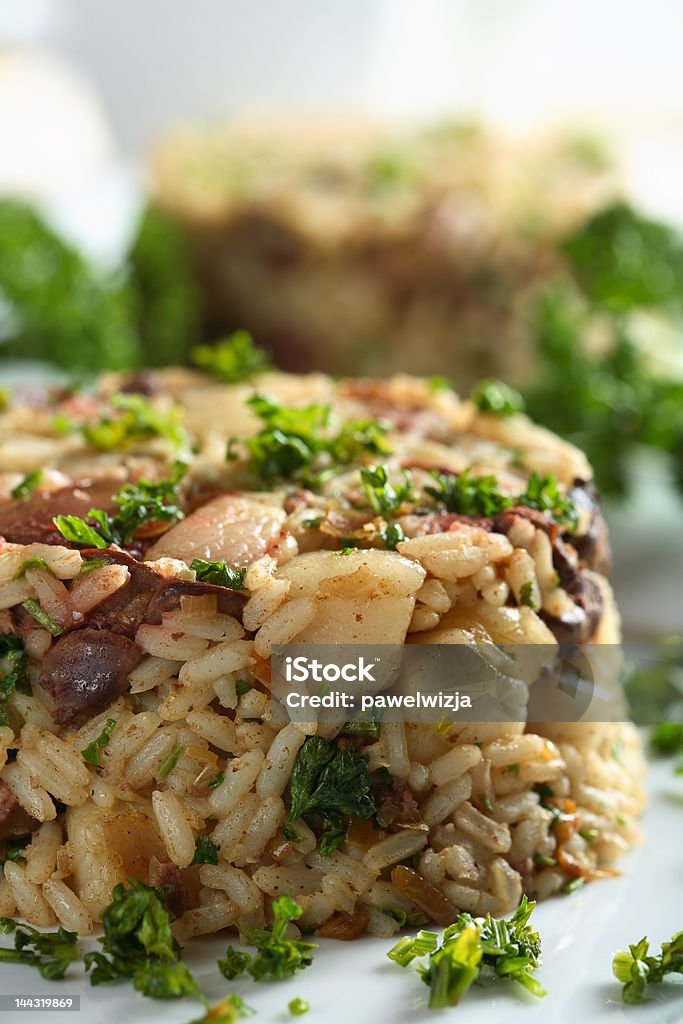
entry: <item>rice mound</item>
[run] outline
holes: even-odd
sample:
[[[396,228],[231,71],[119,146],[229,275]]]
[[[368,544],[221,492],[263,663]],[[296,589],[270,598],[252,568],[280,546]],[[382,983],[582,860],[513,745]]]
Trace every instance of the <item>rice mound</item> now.
[[[19,913],[39,928],[57,922],[84,935],[91,932],[115,885],[131,876],[166,888],[179,938],[264,924],[274,897],[290,891],[304,909],[299,925],[330,937],[391,936],[411,914],[446,924],[460,912],[505,914],[517,905],[523,893],[546,898],[576,880],[600,877],[637,840],[644,768],[637,731],[628,723],[442,725],[386,723],[376,735],[340,735],[345,723],[291,722],[284,707],[269,699],[272,646],[290,642],[619,643],[619,619],[606,577],[610,551],[583,454],[519,414],[501,419],[415,378],[349,380],[267,373],[251,384],[221,385],[194,371],[172,370],[101,381],[96,395],[26,394],[0,416],[0,634],[22,642],[31,686],[16,689],[6,705],[8,724],[0,727],[0,839],[29,836],[23,862],[6,861],[0,884],[0,917]],[[163,436],[143,437],[113,451],[97,451],[82,430],[62,433],[55,414],[89,423],[111,408],[112,395],[142,389],[159,411],[182,410],[187,472],[178,489],[186,518],[143,526],[128,549],[81,550],[64,542],[51,523],[55,513],[85,515],[130,479],[168,477],[179,443]],[[292,409],[316,403],[330,408],[330,423],[377,420],[387,425],[388,454],[358,457],[315,483],[264,483],[243,453],[226,462],[226,440],[253,437],[262,425],[247,401],[255,390]],[[521,493],[533,472],[552,475],[580,512],[573,534],[544,511],[511,507],[492,517],[400,508],[397,550],[385,548],[382,515],[364,505],[358,466],[381,462],[396,482],[407,469],[416,489],[433,482],[431,472],[493,476],[505,494]],[[302,748],[315,735],[366,757],[369,774],[385,780],[373,818],[353,817],[333,852],[322,850],[316,817],[287,824],[292,769]],[[246,569],[242,591],[198,582],[189,565],[197,557]],[[41,469],[40,488],[24,499],[10,496],[25,474]],[[193,863],[198,836],[210,837],[218,863]],[[81,754],[106,730],[110,737],[91,764]],[[51,632],[24,608],[35,601],[58,629]]]

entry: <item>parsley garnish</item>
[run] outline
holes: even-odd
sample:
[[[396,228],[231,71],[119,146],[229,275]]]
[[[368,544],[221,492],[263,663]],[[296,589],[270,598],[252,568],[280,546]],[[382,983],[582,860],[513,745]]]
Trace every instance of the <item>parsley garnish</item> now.
[[[8,725],[8,718],[4,707],[9,703],[15,689],[22,693],[31,694],[31,688],[28,673],[28,661],[23,643],[19,637],[0,633],[0,725]]]
[[[45,629],[54,637],[59,636],[64,630],[50,615],[43,610],[38,601],[31,598],[23,602],[22,606]]]
[[[238,679],[236,683],[236,694],[238,699],[242,696],[247,693],[254,687],[244,679]]]
[[[519,600],[520,605],[526,606],[532,609],[536,608],[536,604],[533,597],[533,585],[532,581],[527,581],[521,586]]]
[[[200,345],[193,348],[190,355],[192,362],[224,383],[237,383],[270,370],[271,366],[265,352],[254,344],[251,334],[244,330],[239,330],[213,345]]]
[[[479,976],[483,968],[490,968],[497,975],[517,982],[538,998],[546,993],[532,974],[541,963],[541,943],[539,935],[529,927],[528,922],[535,905],[524,896],[520,905],[509,921],[494,918],[489,914],[484,918],[473,918],[469,913],[461,913],[454,924],[445,929],[440,945],[437,933],[420,931],[415,938],[404,937],[386,954],[403,968],[417,958],[429,957],[427,964],[418,966],[418,972],[430,989],[429,1008],[439,1008],[456,1005]]]
[[[23,562],[12,578],[13,580],[17,580],[23,577],[28,569],[39,569],[48,570],[48,566],[45,560],[39,557],[31,557]]]
[[[117,724],[116,719],[108,718],[100,734],[88,745],[81,752],[84,761],[96,767],[100,767],[100,752],[109,745],[111,735]]]
[[[43,478],[43,470],[37,470],[28,474],[18,485],[14,487],[10,493],[12,498],[21,500],[26,498],[40,486]]]
[[[468,516],[493,516],[512,506],[513,501],[499,490],[497,479],[492,474],[475,477],[470,475],[470,471],[467,469],[458,474],[448,474],[435,470],[431,473],[437,485],[425,487],[425,492],[438,502],[444,504],[448,512]]]
[[[202,997],[197,984],[189,969],[179,960],[181,949],[171,930],[172,917],[162,903],[162,891],[148,886],[131,877],[128,889],[119,883],[112,892],[112,901],[102,914],[104,935],[99,941],[103,950],[86,954],[84,960],[92,985],[125,980],[131,980],[136,990],[149,997],[163,999],[187,996]]]
[[[549,512],[558,523],[565,525],[571,530],[575,530],[578,524],[578,516],[576,508],[572,502],[560,494],[557,482],[553,475],[549,473],[542,477],[533,469],[528,479],[526,489],[517,499],[516,503],[545,512]]]
[[[394,485],[389,480],[386,466],[375,466],[365,467],[360,470],[361,485],[368,501],[373,510],[379,514],[392,514],[400,510],[401,506],[416,499],[416,495],[414,490],[410,473],[404,472],[404,483]]]
[[[212,790],[218,788],[223,782],[225,777],[225,773],[223,771],[219,771],[208,783],[208,788]]]
[[[385,436],[386,430],[380,423],[369,420],[350,421],[344,424],[336,434],[330,434],[329,427],[331,412],[329,405],[316,404],[295,408],[282,406],[265,396],[256,394],[246,402],[264,422],[264,428],[257,434],[240,442],[231,441],[228,447],[227,458],[237,458],[234,449],[236,443],[241,443],[246,448],[248,468],[268,483],[280,479],[309,483],[321,480],[338,466],[345,465],[364,456],[388,453],[389,447]]]
[[[493,379],[487,379],[479,382],[471,391],[470,399],[480,411],[505,418],[524,411],[524,400],[518,392],[501,381]]]
[[[79,517],[71,515],[58,515],[53,518],[54,524],[65,539],[73,543],[102,549],[114,545],[124,546],[130,543],[139,527],[147,522],[169,521],[174,522],[184,517],[184,513],[177,503],[177,485],[187,469],[184,463],[176,463],[171,477],[157,481],[152,481],[142,478],[135,482],[124,485],[114,496],[113,500],[120,510],[113,516],[100,509],[89,509],[88,518],[95,520],[96,526],[91,526]]]
[[[203,559],[193,559],[189,568],[195,571],[197,580],[228,588],[234,590],[244,589],[244,582],[246,574],[246,568],[235,570],[223,561],[207,561]]]
[[[286,895],[278,898],[273,902],[273,924],[271,929],[254,929],[248,934],[249,941],[257,948],[257,953],[252,956],[228,946],[225,957],[216,961],[223,976],[230,980],[247,971],[255,981],[278,980],[292,976],[296,971],[308,967],[312,962],[312,950],[316,948],[316,944],[297,940],[286,939],[285,934],[288,924],[302,915],[302,908],[290,897]]]
[[[195,853],[191,864],[209,864],[214,865],[218,864],[218,849],[208,836],[198,836],[195,842]]]
[[[70,963],[79,958],[76,934],[61,927],[54,933],[42,933],[26,924],[20,923],[10,918],[0,918],[0,933],[6,934],[14,932],[14,949],[0,948],[0,962],[25,964],[36,967],[43,978],[53,981],[62,979]]]
[[[617,980],[623,984],[622,998],[626,1004],[637,1004],[642,1001],[648,985],[661,983],[667,974],[683,974],[683,930],[673,936],[670,942],[662,943],[660,954],[656,956],[648,955],[649,943],[646,937],[634,945],[630,945],[628,950],[620,951],[615,954],[612,965],[613,973]]]
[[[162,780],[166,779],[174,769],[183,749],[182,745],[175,745],[172,749],[159,768],[157,774],[157,779]]]
[[[25,837],[14,843],[10,843],[4,842],[0,843],[0,866],[8,861],[17,863],[20,862],[25,862],[24,851],[30,841],[30,837]]]
[[[324,856],[330,855],[344,838],[350,817],[371,818],[377,809],[372,793],[367,757],[359,756],[351,745],[341,747],[320,737],[314,736],[307,739],[298,752],[290,780],[290,808],[287,820],[288,838],[297,839],[291,823],[300,817],[312,818],[323,826],[319,841],[319,851]]]
[[[104,416],[96,423],[85,424],[80,430],[89,444],[101,451],[117,451],[136,443],[155,437],[167,438],[178,449],[187,444],[187,435],[180,423],[182,415],[180,407],[175,407],[169,411],[159,409],[141,394],[120,394],[112,397],[111,404],[121,415],[115,416]]]
[[[310,1009],[310,1003],[306,1000],[300,997],[296,997],[288,1002],[288,1009],[291,1016],[301,1016],[307,1013]]]

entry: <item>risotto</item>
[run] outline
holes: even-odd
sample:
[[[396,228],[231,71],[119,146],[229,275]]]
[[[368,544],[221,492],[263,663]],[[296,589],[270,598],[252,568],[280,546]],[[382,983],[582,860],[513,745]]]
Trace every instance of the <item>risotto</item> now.
[[[31,391],[14,397],[0,419],[0,840],[23,845],[20,858],[6,858],[0,885],[0,916],[21,915],[37,927],[60,922],[81,935],[91,932],[115,885],[131,876],[165,888],[179,938],[264,925],[276,896],[290,892],[304,909],[299,926],[327,936],[391,935],[407,920],[452,921],[459,911],[502,914],[517,906],[523,892],[542,898],[602,875],[637,838],[643,768],[637,733],[630,724],[428,723],[295,722],[270,694],[272,648],[285,643],[619,643],[619,621],[608,583],[609,545],[583,454],[500,403],[489,413],[442,387],[403,375],[384,380],[269,374],[227,385],[191,371],[171,370],[101,381],[95,393]]]

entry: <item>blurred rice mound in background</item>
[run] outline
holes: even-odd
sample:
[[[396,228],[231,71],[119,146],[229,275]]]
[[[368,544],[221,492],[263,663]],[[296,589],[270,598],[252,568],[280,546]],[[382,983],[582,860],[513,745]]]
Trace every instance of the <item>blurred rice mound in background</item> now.
[[[150,161],[154,200],[187,230],[204,298],[210,335],[246,326],[285,369],[343,373],[451,373],[461,387],[488,373],[518,384],[528,380],[535,367],[529,328],[540,289],[564,270],[558,241],[616,194],[616,175],[604,153],[588,137],[566,134],[513,143],[471,124],[452,122],[418,130],[391,130],[352,119],[259,119],[182,130],[160,142]]]

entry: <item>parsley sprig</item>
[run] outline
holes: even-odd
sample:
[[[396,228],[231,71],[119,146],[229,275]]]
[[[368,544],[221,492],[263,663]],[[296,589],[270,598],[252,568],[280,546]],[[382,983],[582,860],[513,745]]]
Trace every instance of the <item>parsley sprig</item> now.
[[[670,941],[662,943],[660,953],[655,956],[649,954],[649,942],[645,937],[636,944],[630,945],[628,949],[617,952],[613,959],[612,967],[614,976],[623,984],[622,997],[626,1004],[636,1004],[641,1003],[649,985],[662,983],[667,974],[683,974],[683,930],[674,935]]]
[[[15,689],[22,693],[31,694],[31,688],[28,673],[28,660],[22,640],[17,636],[6,634],[0,634],[0,726],[8,725],[8,718],[5,708],[10,702]]]
[[[454,924],[445,929],[440,944],[436,932],[420,931],[415,938],[404,936],[386,955],[404,968],[414,960],[428,957],[427,963],[418,965],[418,971],[430,990],[429,1007],[436,1008],[457,1005],[485,967],[499,976],[517,982],[535,996],[540,997],[546,994],[533,974],[541,962],[541,941],[538,933],[529,926],[529,919],[536,904],[525,897],[509,921],[494,918],[489,914],[484,918],[473,918],[469,913],[461,913]]]
[[[99,768],[101,764],[100,756],[102,750],[108,747],[112,733],[117,724],[117,720],[113,718],[108,718],[100,734],[80,752],[84,761],[93,766]]]
[[[191,361],[200,368],[206,371],[223,383],[238,383],[271,369],[270,363],[264,350],[256,346],[250,333],[245,330],[238,330],[226,338],[211,345],[202,344],[193,348],[190,354]]]
[[[228,588],[234,590],[243,590],[245,585],[246,567],[236,570],[223,561],[207,561],[203,559],[195,559],[190,563],[190,568],[195,571],[197,580]]]
[[[92,985],[130,980],[136,990],[151,998],[164,999],[192,996],[202,998],[198,985],[191,972],[180,960],[181,947],[171,932],[172,916],[163,904],[162,891],[130,878],[128,889],[119,883],[112,892],[112,901],[102,913],[104,935],[99,941],[103,950],[86,953],[84,960]]]
[[[475,385],[470,394],[470,399],[480,411],[503,418],[506,418],[524,411],[525,405],[521,394],[503,382],[495,379],[485,379]]]
[[[317,403],[295,408],[286,407],[261,394],[255,394],[246,402],[265,425],[255,436],[242,440],[233,440],[228,444],[227,459],[237,459],[237,448],[245,449],[248,469],[267,482],[282,480],[297,481],[308,485],[319,483],[340,467],[370,456],[390,453],[390,446],[386,437],[386,429],[381,423],[371,420],[347,421],[335,433],[330,429],[331,410],[328,405]]]
[[[14,949],[0,948],[0,962],[22,964],[36,967],[44,979],[53,981],[62,979],[70,963],[79,959],[79,953],[76,934],[61,927],[54,933],[43,933],[26,924],[20,923],[10,918],[0,918],[0,933],[7,934],[14,932]]]
[[[229,981],[247,971],[255,981],[276,980],[284,979],[309,966],[312,962],[312,951],[316,948],[316,944],[299,940],[287,939],[285,935],[288,924],[301,916],[303,908],[287,894],[273,901],[273,924],[271,929],[253,929],[248,936],[250,942],[256,947],[257,951],[253,956],[228,946],[225,957],[217,961],[219,970]]]
[[[518,505],[536,509],[549,514],[560,524],[565,526],[571,531],[575,530],[578,522],[578,515],[574,502],[561,494],[557,481],[551,472],[541,476],[535,470],[531,472],[524,491],[514,496],[504,494],[500,489],[496,477],[492,475],[473,476],[467,469],[458,474],[450,474],[432,470],[432,474],[437,484],[425,487],[425,492],[450,512],[467,516],[494,516],[507,509]]]
[[[291,775],[289,797],[290,807],[284,834],[294,841],[299,839],[291,824],[300,817],[322,826],[318,849],[323,856],[331,854],[345,837],[351,816],[369,820],[378,809],[372,793],[367,756],[360,756],[352,745],[339,746],[316,735],[307,739],[298,752]]]
[[[113,516],[101,509],[89,509],[87,516],[97,524],[93,527],[80,517],[72,515],[58,515],[53,518],[54,524],[65,539],[78,545],[99,548],[104,548],[114,545],[124,546],[130,543],[140,526],[147,522],[176,521],[184,517],[184,513],[177,503],[177,485],[186,471],[185,463],[177,462],[171,477],[156,481],[152,481],[142,478],[133,483],[126,484],[114,495],[113,500],[120,510]]]
[[[140,393],[114,395],[111,399],[111,404],[117,415],[103,415],[97,422],[84,424],[81,428],[81,432],[88,443],[100,451],[119,451],[136,443],[157,437],[168,439],[176,449],[183,447],[188,443],[188,436],[181,424],[182,414],[180,407],[174,407],[169,410],[159,409]]]

